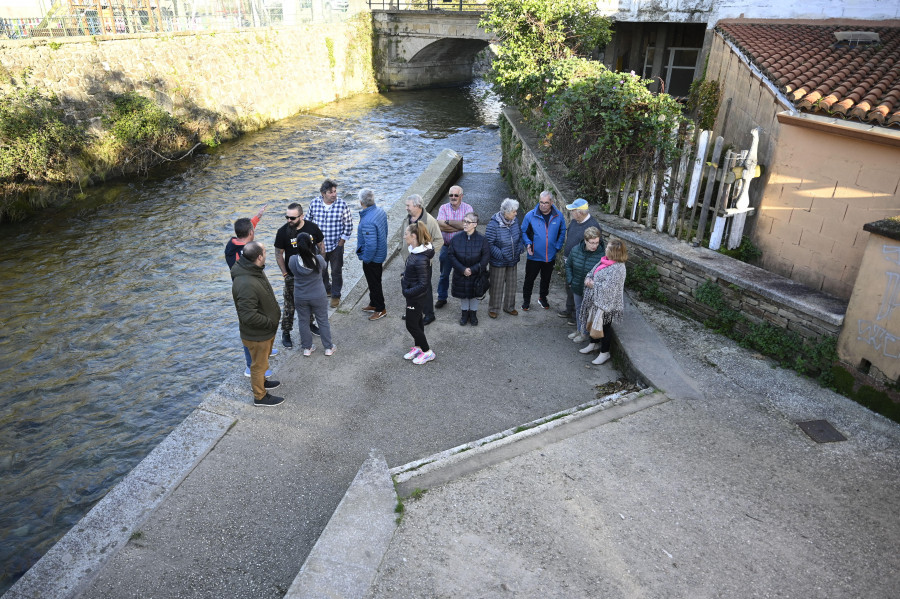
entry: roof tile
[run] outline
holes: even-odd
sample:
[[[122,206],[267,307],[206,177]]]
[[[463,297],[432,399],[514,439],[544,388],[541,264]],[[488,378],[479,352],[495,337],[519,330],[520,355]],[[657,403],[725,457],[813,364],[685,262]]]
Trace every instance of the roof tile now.
[[[827,24],[744,22],[736,20],[718,23],[716,31],[732,42],[802,111],[854,119],[877,125],[900,127],[900,28],[894,20],[890,26],[864,25],[858,23]],[[871,31],[879,33],[880,43],[853,47],[837,43],[834,33],[840,31]]]

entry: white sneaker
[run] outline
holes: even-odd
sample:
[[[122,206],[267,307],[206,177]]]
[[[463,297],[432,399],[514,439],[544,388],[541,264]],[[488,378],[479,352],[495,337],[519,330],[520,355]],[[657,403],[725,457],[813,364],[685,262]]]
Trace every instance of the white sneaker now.
[[[312,345],[311,347],[303,350],[303,354],[305,357],[309,357],[316,350],[316,346]]]
[[[427,352],[422,353],[412,360],[414,364],[421,365],[427,362],[435,359],[436,355],[431,349]]]
[[[586,336],[582,334],[577,334],[576,336],[572,338],[573,342],[576,343],[580,343],[588,339],[588,336]]]
[[[579,335],[578,331],[576,330],[568,335],[567,337],[570,339],[574,339],[575,337]]]
[[[335,353],[336,349],[336,345],[332,344],[332,347],[325,350],[325,356],[331,356]]]
[[[405,360],[411,360],[417,357],[423,353],[419,347],[413,347],[403,356]]]
[[[580,353],[584,354],[588,354],[592,352],[598,348],[599,344],[600,343],[591,342],[585,347],[579,350]]]
[[[599,365],[603,364],[609,360],[611,356],[609,352],[601,352],[592,362],[593,365]]]

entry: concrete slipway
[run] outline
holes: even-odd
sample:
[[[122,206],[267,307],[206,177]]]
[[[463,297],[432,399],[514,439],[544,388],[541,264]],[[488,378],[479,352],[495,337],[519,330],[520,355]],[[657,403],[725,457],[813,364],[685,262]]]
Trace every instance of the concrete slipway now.
[[[648,389],[597,398],[597,387],[621,376],[610,364],[592,367],[565,336],[569,329],[552,309],[490,319],[482,308],[479,328],[459,327],[454,300],[426,330],[439,359],[420,368],[398,359],[409,345],[395,288],[401,265],[394,259],[385,271],[389,318],[370,323],[358,309],[366,302],[359,284],[332,317],[338,351],[333,358],[284,351],[275,364],[287,403],[272,409],[252,408],[245,378],[228,381],[40,561],[5,597],[833,597],[895,597],[900,586],[898,497],[900,493],[900,427],[660,307],[630,304],[626,321],[617,328],[619,365],[649,385]],[[487,217],[506,193],[493,178],[465,175],[466,199]],[[824,417],[848,438],[840,443],[816,444],[795,423]],[[439,182],[429,193],[437,199],[457,174],[457,158],[446,152],[426,176]],[[424,489],[420,499],[407,498],[399,527],[391,466],[401,496]],[[557,280],[550,297],[555,308],[564,300]],[[390,224],[399,227],[400,214],[393,210]]]

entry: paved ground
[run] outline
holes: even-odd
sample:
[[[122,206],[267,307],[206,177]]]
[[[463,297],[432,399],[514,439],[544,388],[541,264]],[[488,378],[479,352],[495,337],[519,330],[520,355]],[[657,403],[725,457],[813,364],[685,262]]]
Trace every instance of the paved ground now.
[[[787,371],[682,317],[644,304],[642,313],[660,332],[673,355],[705,395],[703,400],[672,400],[546,446],[427,491],[420,500],[407,500],[406,512],[382,564],[369,598],[426,597],[896,597],[900,584],[900,519],[895,508],[900,489],[900,427],[845,398]],[[825,418],[849,439],[841,443],[815,444],[794,422]]]
[[[429,485],[422,499],[406,501],[406,514],[388,547],[368,597],[895,597],[900,584],[900,520],[895,509],[900,490],[900,427],[850,402],[666,310],[640,306],[651,328],[635,328],[644,340],[663,336],[630,357],[647,368],[669,356],[656,383],[671,399],[594,427],[565,424],[518,445],[518,454],[473,472],[464,468],[449,483]],[[248,380],[238,374],[203,405],[207,411],[235,417],[237,422],[107,564],[80,597],[276,598],[284,595],[360,467],[375,448],[395,467],[594,399],[597,386],[620,376],[610,364],[593,368],[564,335],[570,330],[555,313],[563,298],[559,279],[551,289],[552,309],[492,320],[481,309],[481,327],[459,327],[456,300],[426,330],[439,358],[420,368],[400,359],[411,343],[400,318],[399,262],[391,262],[384,273],[389,317],[370,323],[350,296],[332,318],[337,354],[327,359],[320,350],[306,359],[297,351],[283,352],[274,365],[287,402],[278,408],[252,408]],[[819,446],[798,429],[796,421],[828,418],[849,440]],[[482,186],[474,177],[462,182],[483,221],[495,211],[503,192],[475,193]],[[485,188],[498,177],[485,174]]]
[[[437,312],[438,320],[426,330],[438,358],[420,368],[401,359],[412,343],[401,317],[403,305],[399,290],[400,262],[392,261],[384,273],[388,317],[370,323],[360,309],[367,301],[342,306],[332,319],[337,354],[327,359],[320,349],[307,359],[297,351],[283,351],[275,366],[287,402],[276,408],[253,408],[247,379],[240,376],[216,398],[205,402],[208,410],[237,415],[237,423],[141,527],[139,535],[109,561],[82,597],[101,597],[282,597],[371,448],[379,449],[392,467],[532,420],[593,398],[595,385],[620,376],[611,365],[585,368],[586,360],[565,336],[569,329],[555,311],[534,310],[520,316],[491,319],[481,310],[480,327],[458,326],[458,300]],[[564,299],[558,280],[550,298],[557,305]]]

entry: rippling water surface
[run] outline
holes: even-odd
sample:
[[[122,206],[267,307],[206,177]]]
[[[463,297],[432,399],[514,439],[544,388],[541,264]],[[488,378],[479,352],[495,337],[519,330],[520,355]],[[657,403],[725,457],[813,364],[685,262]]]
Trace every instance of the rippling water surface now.
[[[144,180],[109,185],[91,191],[86,208],[50,211],[27,223],[0,227],[4,245],[0,260],[0,547],[1,594],[199,403],[227,374],[244,367],[223,251],[235,218],[252,215],[265,201],[271,204],[256,232],[270,247],[288,201],[309,202],[326,176],[339,181],[339,193],[351,201],[361,187],[371,187],[386,204],[394,202],[441,150],[449,147],[463,154],[466,172],[495,172],[501,159],[496,124],[501,106],[480,81],[466,88],[361,96],[288,119]]]

